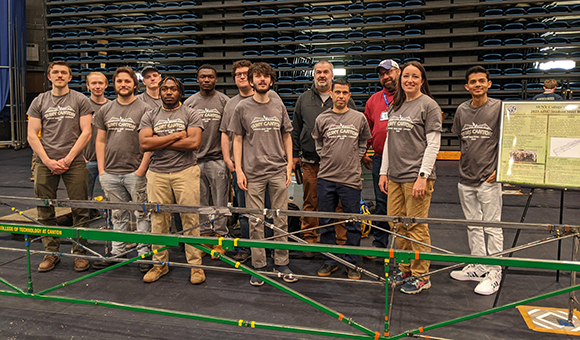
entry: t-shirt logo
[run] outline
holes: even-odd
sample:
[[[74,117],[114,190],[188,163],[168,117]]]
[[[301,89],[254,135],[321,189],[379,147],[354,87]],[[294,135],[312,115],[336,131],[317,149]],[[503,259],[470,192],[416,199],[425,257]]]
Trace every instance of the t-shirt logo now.
[[[486,123],[480,124],[473,123],[469,124],[465,124],[461,131],[461,135],[462,139],[476,140],[482,138],[489,139],[493,135],[493,131]]]
[[[250,124],[250,128],[254,131],[262,131],[267,133],[273,130],[279,130],[281,126],[280,118],[273,116],[275,117],[269,117],[263,116],[261,117],[255,117]]]
[[[110,119],[105,123],[107,130],[111,131],[115,131],[119,132],[124,131],[135,131],[137,127],[137,125],[133,120],[132,118],[114,117]]]
[[[394,132],[407,131],[411,131],[414,127],[413,120],[409,117],[404,117],[400,115],[398,116],[394,116],[389,119],[387,129],[389,130],[393,130]]]
[[[175,119],[162,119],[156,122],[153,129],[156,134],[161,135],[165,135],[170,134],[176,132],[184,131],[186,128],[186,123],[180,118]]]
[[[56,120],[60,121],[64,118],[70,119],[74,119],[76,115],[75,111],[72,107],[67,105],[63,107],[59,105],[55,106],[57,107],[51,107],[47,109],[43,116],[44,119],[51,120]]]
[[[217,121],[221,120],[221,114],[218,110],[214,108],[210,109],[208,108],[204,108],[206,109],[198,109],[197,112],[199,114],[205,124],[212,120],[217,120]]]
[[[346,138],[350,138],[354,139],[358,137],[359,132],[353,124],[346,125],[340,124],[332,124],[325,133],[326,137],[331,138],[337,138],[342,140]]]

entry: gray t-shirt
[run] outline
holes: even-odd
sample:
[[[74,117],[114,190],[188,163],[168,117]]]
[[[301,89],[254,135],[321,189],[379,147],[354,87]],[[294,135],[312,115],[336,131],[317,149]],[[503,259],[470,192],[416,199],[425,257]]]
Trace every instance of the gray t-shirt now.
[[[224,112],[220,126],[220,132],[228,133],[230,140],[230,150],[231,160],[234,161],[233,150],[233,143],[234,133],[231,131],[229,129],[230,124],[233,117],[235,108],[239,102],[245,99],[252,97],[252,95],[245,97],[239,94],[229,99],[224,109]],[[282,100],[277,93],[271,90],[268,93],[270,99]]]
[[[363,113],[352,109],[342,114],[335,113],[332,109],[323,112],[316,119],[312,137],[317,141],[322,143],[322,149],[319,153],[320,159],[320,166],[317,178],[342,184],[355,189],[362,190],[361,169],[359,153],[360,147],[365,148],[368,140],[372,137],[368,123]]]
[[[87,162],[96,161],[96,156],[95,145],[97,132],[97,128],[94,124],[94,114],[104,105],[110,101],[107,98],[105,103],[101,104],[96,103],[91,99],[89,98],[90,103],[94,113],[93,115],[92,134],[91,138],[89,142],[85,148],[82,153]]]
[[[283,134],[292,132],[292,125],[285,107],[281,101],[272,99],[267,104],[259,103],[252,98],[239,102],[234,111],[234,116],[228,129],[237,135],[243,136],[243,146],[242,167],[248,181],[258,179],[264,176],[269,177],[286,171],[287,162],[285,155],[283,140]]]
[[[388,143],[388,163],[389,161],[388,176],[389,180],[400,183],[413,182],[417,179],[421,166],[427,143],[426,135],[430,132],[441,132],[442,124],[442,112],[436,101],[426,95],[423,94],[417,98],[411,101],[405,101],[397,111],[389,110],[388,118],[389,120],[387,128],[388,132],[387,145]],[[436,179],[435,166],[428,179]]]
[[[141,120],[139,130],[148,128],[153,130],[154,135],[165,136],[175,132],[186,131],[190,128],[195,127],[200,127],[203,131],[203,123],[200,117],[189,107],[182,105],[175,111],[166,111],[159,107],[147,112]],[[181,151],[166,149],[152,151],[149,170],[160,173],[169,173],[181,171],[197,164],[196,155],[195,151]]]
[[[106,131],[107,133],[105,153],[105,171],[110,174],[121,175],[131,173],[138,169],[141,163],[143,157],[143,153],[140,149],[139,144],[139,136],[138,129],[142,118],[144,114],[152,109],[149,105],[140,100],[135,100],[130,104],[122,105],[116,99],[104,105],[94,116],[93,123],[98,129]]]
[[[135,96],[138,98],[148,104],[152,108],[161,107],[163,103],[160,96],[159,97],[158,99],[151,97],[146,91],[142,93]]]
[[[501,107],[501,101],[489,97],[486,103],[478,107],[474,107],[471,100],[464,102],[457,108],[452,129],[452,132],[459,135],[460,141],[461,156],[459,165],[460,183],[471,186],[478,186],[490,176],[496,170],[498,158],[500,131]]]
[[[82,94],[74,90],[69,90],[68,94],[61,96],[53,96],[50,90],[41,94],[34,99],[29,108],[27,114],[28,116],[41,119],[41,143],[49,158],[56,160],[66,157],[78,139],[81,134],[80,117],[93,113],[93,109],[88,98]],[[82,151],[74,160],[83,159]]]
[[[197,153],[197,158],[199,162],[223,159],[221,148],[221,132],[219,131],[221,120],[222,122],[225,107],[230,98],[221,92],[216,91],[211,97],[206,98],[199,92],[189,97],[183,104],[194,109],[201,118],[204,126],[204,131],[200,147]]]

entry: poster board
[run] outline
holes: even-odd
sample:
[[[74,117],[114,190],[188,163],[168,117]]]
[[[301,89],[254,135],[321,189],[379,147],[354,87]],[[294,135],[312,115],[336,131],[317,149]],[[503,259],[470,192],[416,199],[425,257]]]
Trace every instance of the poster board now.
[[[497,173],[499,182],[530,185],[536,187],[569,188],[580,188],[580,101],[559,101],[555,102],[529,101],[508,101],[502,103],[500,144]]]

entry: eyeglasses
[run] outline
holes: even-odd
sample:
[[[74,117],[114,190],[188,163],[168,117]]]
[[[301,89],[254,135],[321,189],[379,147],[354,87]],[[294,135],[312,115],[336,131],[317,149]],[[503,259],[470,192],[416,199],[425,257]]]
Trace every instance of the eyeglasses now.
[[[243,77],[241,76],[247,77],[248,73],[246,72],[237,72],[233,75],[236,77]]]

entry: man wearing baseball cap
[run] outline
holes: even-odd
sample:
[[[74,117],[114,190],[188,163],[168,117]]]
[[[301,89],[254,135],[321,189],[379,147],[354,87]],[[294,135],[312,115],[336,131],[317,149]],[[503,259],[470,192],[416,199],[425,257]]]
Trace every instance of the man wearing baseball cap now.
[[[378,185],[380,176],[379,172],[381,165],[384,145],[387,133],[388,115],[387,113],[390,106],[393,101],[400,75],[400,69],[398,63],[390,59],[385,59],[375,68],[379,76],[379,81],[382,87],[382,90],[374,94],[367,100],[364,113],[368,121],[372,136],[367,146],[372,146],[374,153],[372,158],[367,156],[363,157],[362,161],[365,167],[372,169],[373,184],[375,196],[376,208],[375,214],[380,215],[387,215],[387,195],[380,190]],[[387,248],[388,244],[389,234],[373,227],[373,246],[379,248]],[[389,230],[389,226],[387,222],[375,222],[377,226],[383,229]]]
[[[146,91],[136,96],[137,98],[142,100],[153,108],[162,106],[162,101],[159,95],[159,84],[161,80],[161,76],[157,68],[153,66],[149,65],[144,67],[141,72],[143,84],[146,86]]]

